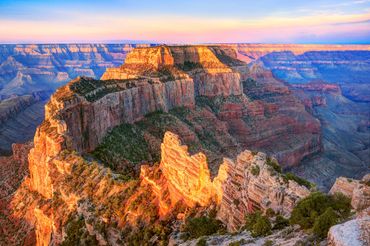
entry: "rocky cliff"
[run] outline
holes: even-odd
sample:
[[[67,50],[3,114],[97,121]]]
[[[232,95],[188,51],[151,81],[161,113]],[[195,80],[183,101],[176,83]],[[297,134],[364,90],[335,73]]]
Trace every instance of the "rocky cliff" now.
[[[162,178],[154,179],[149,176],[150,172],[150,167],[146,166],[142,167],[141,177],[144,183],[154,187],[162,187],[158,190],[164,190],[168,189],[170,200],[170,204],[174,205],[179,202],[183,202],[192,208],[197,205],[204,206],[209,205],[214,201],[219,207],[218,216],[227,226],[230,231],[236,231],[245,223],[244,218],[246,214],[255,210],[260,210],[265,211],[270,208],[277,212],[284,214],[290,214],[297,201],[306,196],[310,193],[306,187],[298,185],[295,181],[284,179],[282,174],[273,169],[266,157],[263,153],[253,153],[247,150],[238,155],[235,160],[225,159],[219,169],[217,176],[212,181],[206,157],[203,153],[199,153],[192,155],[188,153],[188,147],[182,144],[178,136],[167,131],[164,138],[161,149],[162,153],[159,168],[165,180],[165,183]],[[160,211],[168,211],[171,206],[161,201],[159,204],[164,204]],[[158,199],[161,199],[163,193],[158,193]]]
[[[356,213],[353,219],[341,224],[331,227],[328,233],[328,245],[337,246],[364,245],[368,245],[370,241],[370,174],[366,174],[361,180],[356,180],[343,177],[338,178],[330,191],[330,194],[341,193],[348,197],[351,201],[351,206],[355,209]]]
[[[6,45],[0,45],[0,95],[8,95],[15,94],[19,95],[28,94],[40,90],[47,90],[54,89],[73,78],[80,76],[88,76],[98,78],[102,75],[107,67],[112,67],[120,65],[126,54],[139,45],[111,44],[52,44]]]
[[[40,92],[35,92],[30,95],[16,96],[0,101],[0,155],[5,154],[11,154],[11,147],[13,143],[23,143],[31,139],[34,135],[36,127],[42,122],[44,115],[44,111],[43,107],[50,95],[51,91],[38,91]]]
[[[151,45],[117,44],[45,44],[13,45],[1,44],[0,47],[0,116],[0,154],[11,154],[11,143],[23,143],[31,140],[34,135],[37,126],[42,122],[44,114],[44,106],[52,93],[58,87],[63,85],[70,80],[79,76],[88,76],[99,79],[107,67],[114,67],[120,65],[128,52],[138,46],[149,46]],[[40,92],[42,95],[40,99]]]
[[[236,59],[234,51],[214,46],[184,47],[161,47],[139,49],[129,56],[126,64],[119,69],[119,74],[124,73],[134,75],[129,79],[117,79],[108,71],[103,80],[97,80],[81,77],[58,89],[46,106],[44,122],[38,127],[34,139],[34,146],[28,155],[29,177],[25,179],[6,204],[10,213],[4,217],[13,223],[24,221],[19,224],[30,229],[19,229],[40,245],[57,244],[72,237],[69,228],[76,223],[80,226],[84,240],[96,240],[101,244],[118,244],[119,240],[128,240],[135,232],[134,228],[152,221],[159,223],[158,217],[167,220],[180,209],[207,205],[214,202],[220,206],[219,217],[232,230],[239,228],[244,222],[236,216],[225,216],[232,210],[242,215],[256,208],[264,210],[268,208],[288,214],[297,200],[308,194],[308,190],[292,181],[287,181],[269,165],[265,155],[247,151],[237,156],[244,147],[236,139],[227,119],[240,119],[248,113],[248,104],[256,99],[246,95],[243,80],[250,76],[257,79],[266,77],[255,71],[251,74],[248,68]],[[120,124],[135,127],[134,139],[143,139],[148,142],[141,145],[155,152],[158,139],[162,142],[159,166],[142,168],[140,185],[135,181],[120,181],[124,173],[104,167],[112,164],[100,160],[98,165],[93,156],[83,158],[91,151],[100,147]],[[292,99],[288,89],[268,75],[259,88],[271,88],[260,99],[260,105],[269,113],[277,112],[281,106],[266,105],[270,91]],[[139,63],[140,56],[148,56],[148,68]],[[172,127],[179,132],[178,136],[169,133],[161,134]],[[298,123],[291,123],[298,128],[297,135],[304,128]],[[251,175],[254,166],[258,166],[260,173]],[[191,144],[189,148],[182,145],[180,138]],[[304,133],[312,134],[313,139],[318,136],[311,129]],[[120,233],[126,230],[130,233],[123,238]],[[247,191],[240,195],[240,186]],[[302,111],[291,111],[287,112],[308,114]],[[139,164],[151,161],[144,158]],[[297,109],[302,110],[304,105],[299,105]],[[275,189],[278,184],[284,189]],[[160,116],[157,121],[150,118]],[[231,158],[223,160],[223,155]],[[120,152],[111,152],[115,156]],[[270,85],[272,80],[275,86]],[[10,238],[10,233],[5,237]]]
[[[324,81],[317,80],[304,84],[293,84],[292,89],[297,97],[306,105],[306,110],[310,112],[321,121],[321,127],[323,147],[323,151],[319,154],[302,162],[300,166],[293,169],[297,173],[304,176],[317,184],[321,188],[327,190],[334,184],[336,177],[341,176],[349,177],[359,179],[369,172],[368,158],[370,154],[369,144],[370,134],[367,124],[370,115],[369,104],[364,102],[359,103],[348,99],[342,93],[341,86],[337,84],[331,84]],[[320,165],[320,169],[316,168]]]

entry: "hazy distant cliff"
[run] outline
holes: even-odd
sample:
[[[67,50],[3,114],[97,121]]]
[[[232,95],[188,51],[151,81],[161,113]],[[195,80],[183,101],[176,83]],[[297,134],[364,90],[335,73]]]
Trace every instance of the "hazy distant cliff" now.
[[[0,99],[8,98],[11,94],[24,95],[30,95],[34,92],[54,91],[58,87],[79,76],[86,76],[98,79],[104,72],[105,79],[113,75],[122,79],[131,76],[121,72],[118,67],[125,58],[127,53],[137,46],[150,46],[148,45],[113,44],[45,44],[35,45],[0,45]],[[237,45],[224,45],[224,51],[227,55],[248,62],[257,62],[270,69],[275,77],[294,83],[303,82],[319,78],[341,84],[344,95],[354,100],[363,101],[369,101],[369,87],[363,80],[367,78],[369,71],[368,53],[370,48],[368,45],[292,45],[262,44],[239,44]],[[183,56],[179,45],[171,50],[176,63],[180,64],[181,60],[188,59],[184,69],[191,69],[197,57],[195,48],[190,48]],[[204,80],[223,83],[225,88],[237,80],[237,75],[227,75],[235,77],[232,83],[229,77],[218,80],[215,76],[206,74],[193,75],[194,81],[199,81],[199,86]],[[17,131],[0,130],[6,140],[2,148],[10,152],[12,141],[19,141],[30,139],[17,136]],[[30,127],[27,136],[32,135],[36,125],[30,117],[23,117],[21,113],[29,108],[27,106],[18,112],[22,116],[18,116]],[[212,82],[207,85],[195,88],[195,93],[218,93]],[[42,104],[29,110],[38,115],[43,115]],[[138,52],[130,58],[133,63],[141,62]],[[364,84],[354,84],[359,81]],[[207,57],[203,53],[203,59]],[[7,123],[12,125],[14,121]],[[223,55],[219,53],[219,58]]]
[[[49,89],[54,89],[66,82],[78,76],[88,76],[98,78],[102,75],[107,67],[114,67],[120,65],[124,59],[126,54],[133,49],[137,45],[125,44],[54,44],[6,45],[4,44],[0,46],[0,96],[15,94],[21,95],[31,93],[35,91]]]

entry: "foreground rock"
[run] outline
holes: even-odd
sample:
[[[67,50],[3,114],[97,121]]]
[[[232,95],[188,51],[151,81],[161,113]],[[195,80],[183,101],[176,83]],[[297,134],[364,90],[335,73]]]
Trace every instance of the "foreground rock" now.
[[[366,174],[362,180],[356,180],[343,177],[337,178],[335,183],[331,189],[329,193],[332,194],[339,192],[342,193],[351,199],[351,204],[354,209],[359,212],[368,209],[370,206],[370,184],[369,186],[370,178],[370,174]]]
[[[356,211],[355,218],[344,223],[331,227],[328,233],[328,245],[335,246],[355,246],[370,245],[370,173],[364,176],[362,180],[357,180],[341,177],[337,179],[330,191],[330,194],[341,193],[351,199],[351,205]]]
[[[333,246],[364,246],[370,244],[370,216],[366,216],[364,217],[351,220],[342,224],[336,225],[330,228],[328,235],[328,245]]]

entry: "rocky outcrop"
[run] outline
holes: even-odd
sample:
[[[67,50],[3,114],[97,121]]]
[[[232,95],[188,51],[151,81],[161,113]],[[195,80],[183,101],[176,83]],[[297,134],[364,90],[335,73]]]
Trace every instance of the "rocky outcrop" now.
[[[23,215],[32,213],[32,208],[29,210],[20,208],[24,205],[29,203],[30,197],[26,198],[22,197],[20,198],[19,207],[12,205],[13,198],[25,191],[26,196],[31,196],[29,190],[24,190],[25,183],[29,183],[27,177],[29,173],[27,157],[30,150],[33,146],[32,142],[25,144],[12,144],[13,155],[8,157],[0,157],[0,238],[0,245],[34,245],[36,241],[33,226],[28,220],[30,217]],[[22,216],[14,216],[17,215],[22,214]]]
[[[112,79],[129,79],[151,75],[153,75],[150,70],[159,70],[171,67],[176,67],[188,73],[194,81],[195,91],[195,95],[206,96],[214,96],[221,95],[225,96],[242,94],[242,89],[240,81],[240,74],[234,71],[226,64],[222,62],[222,57],[227,57],[221,47],[195,46],[160,46],[149,49],[136,49],[126,57],[125,64],[118,68],[107,69],[106,73],[102,77],[103,80]],[[244,65],[241,61],[236,60],[236,54],[231,52],[232,56],[228,58],[233,61],[237,62],[237,65]],[[185,77],[184,72],[175,71]]]
[[[370,188],[369,184],[370,180],[370,174],[366,174],[362,180],[356,180],[348,178],[342,177],[337,178],[333,186],[330,190],[329,194],[334,194],[338,192],[342,193],[346,196],[351,199],[351,204],[353,208],[357,211],[361,211],[370,207]]]
[[[186,145],[182,145],[178,135],[167,132],[164,137],[161,149],[161,159],[160,168],[168,183],[168,187],[170,194],[172,205],[182,200],[189,206],[193,207],[197,204],[204,206],[209,204],[214,194],[206,156],[202,153],[198,153],[194,155],[190,155]]]
[[[370,216],[366,216],[368,217],[354,219],[344,223],[331,227],[328,233],[328,246],[364,246],[370,244]]]
[[[147,166],[142,167],[141,177],[144,183],[154,187],[163,187],[155,190],[168,190],[172,206],[179,202],[183,202],[190,207],[197,205],[205,206],[215,202],[219,207],[218,218],[224,222],[230,231],[236,231],[245,223],[244,220],[245,215],[257,209],[264,211],[270,208],[277,212],[284,214],[290,214],[298,200],[306,196],[310,193],[306,187],[298,185],[295,181],[284,180],[283,176],[272,168],[267,162],[266,155],[262,153],[254,154],[247,150],[238,155],[237,160],[225,159],[221,165],[218,174],[212,182],[206,157],[203,153],[198,153],[194,155],[189,154],[186,146],[181,144],[179,137],[172,133],[166,132],[161,148],[162,152],[162,159],[159,167],[166,181],[164,183],[162,179],[155,180],[149,176],[150,172]],[[161,211],[169,211],[168,204]],[[162,193],[157,195],[161,199]]]
[[[293,181],[284,179],[282,175],[275,171],[271,166],[267,164],[266,155],[260,152],[255,154],[247,150],[238,155],[237,159],[233,161],[227,159],[220,167],[219,176],[216,177],[214,182],[218,185],[218,198],[220,201],[220,208],[218,217],[227,224],[228,229],[232,231],[238,230],[244,223],[244,218],[246,214],[256,210],[265,211],[270,208],[274,211],[285,215],[289,215],[298,201],[310,193],[306,187],[299,185]]]

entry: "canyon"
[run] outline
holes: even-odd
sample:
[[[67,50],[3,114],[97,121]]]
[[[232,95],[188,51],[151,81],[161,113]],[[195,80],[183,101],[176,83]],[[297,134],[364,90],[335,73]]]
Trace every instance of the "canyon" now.
[[[33,144],[13,145],[13,156],[0,158],[2,179],[6,184],[1,192],[1,222],[4,226],[0,242],[11,242],[15,245],[56,245],[75,240],[92,245],[120,245],[145,236],[140,232],[147,232],[150,240],[157,244],[168,241],[167,233],[155,234],[158,229],[166,231],[171,223],[173,231],[180,230],[175,224],[183,222],[193,213],[211,213],[211,209],[216,209],[215,217],[221,221],[229,232],[237,232],[244,224],[246,215],[256,210],[271,211],[288,217],[300,200],[314,191],[313,185],[285,173],[280,169],[291,170],[317,182],[320,188],[328,189],[339,174],[357,178],[369,172],[368,161],[367,125],[368,109],[342,96],[341,85],[320,81],[304,84],[288,84],[258,62],[246,63],[240,59],[240,53],[232,46],[194,46],[158,46],[133,49],[126,57],[124,64],[115,68],[107,68],[100,79],[80,76],[55,91],[45,106],[45,116],[35,133]],[[356,181],[349,185],[340,181],[331,189],[350,193],[355,208],[359,202],[362,210],[368,207],[368,191]],[[19,115],[21,110],[36,102],[36,94],[34,99],[26,97],[10,102],[11,106],[1,114],[5,122]],[[350,153],[328,148],[339,141],[332,138],[339,132],[358,131],[352,138],[358,142],[358,146],[346,146]],[[352,162],[343,161],[335,164],[335,154],[329,151],[336,151],[345,156],[354,155],[357,159]],[[339,117],[347,115],[353,129],[343,128],[333,115]],[[71,228],[79,227],[80,236],[75,239]],[[323,169],[317,169],[317,165],[324,165],[328,160],[332,161]],[[315,165],[308,161],[317,158]]]
[[[137,46],[155,46],[153,45],[104,44],[54,44],[52,45],[1,45],[1,54],[0,61],[1,65],[0,74],[1,85],[0,96],[3,100],[13,95],[21,96],[25,95],[30,96],[41,91],[54,91],[57,87],[78,76],[87,76],[98,79],[103,75],[107,76],[119,68],[114,68],[121,64],[128,52]],[[292,83],[308,82],[314,79],[322,79],[329,83],[339,83],[344,96],[352,101],[361,103],[366,102],[368,93],[366,93],[368,87],[366,77],[369,72],[368,52],[370,48],[366,45],[304,45],[244,44],[226,44],[222,46],[237,53],[236,58],[250,64],[259,64],[271,71],[274,77]],[[43,113],[43,106],[48,100],[44,100],[30,109],[25,104],[20,112],[27,111],[18,117],[29,126],[27,132],[19,133],[6,127],[18,124],[12,120],[2,130],[4,138],[9,140],[2,142],[2,154],[10,154],[12,142],[23,142],[31,140],[37,125],[40,123],[40,119],[36,121],[31,117],[23,117],[29,115],[28,110],[41,117]],[[29,79],[17,79],[17,73],[22,73],[20,77]],[[255,104],[256,110],[261,107]],[[104,73],[106,68],[110,69]]]
[[[251,100],[244,93],[242,79],[250,73],[231,50],[225,50],[216,46],[174,47],[161,46],[153,48],[135,50],[127,57],[126,62],[119,70],[118,77],[123,73],[130,73],[131,79],[116,80],[109,69],[110,77],[100,81],[84,78],[79,78],[58,89],[51,97],[45,108],[45,120],[37,129],[34,140],[34,146],[28,154],[29,177],[25,174],[21,186],[13,192],[4,205],[9,214],[4,217],[8,224],[20,225],[15,221],[22,220],[29,224],[22,237],[14,236],[7,232],[2,240],[34,241],[37,245],[58,244],[65,240],[66,230],[76,214],[83,218],[87,240],[97,240],[102,244],[117,244],[118,240],[129,240],[118,233],[122,228],[133,226],[139,222],[145,223],[174,214],[178,207],[192,208],[199,205],[205,207],[215,201],[221,208],[218,216],[231,231],[240,227],[244,221],[237,216],[232,219],[227,216],[230,210],[238,210],[241,215],[257,208],[266,210],[270,208],[287,214],[300,198],[309,195],[309,190],[292,180],[283,180],[281,174],[270,168],[265,154],[247,151],[237,156],[239,144],[230,134],[225,138],[222,133],[227,131],[227,122],[222,123],[218,117],[229,115],[240,121],[243,114],[242,102]],[[204,127],[199,120],[199,127],[183,124],[185,131],[181,130],[178,136],[165,127],[161,147],[160,166],[142,166],[139,185],[133,176],[130,181],[123,182],[119,179],[120,171],[113,173],[99,161],[85,159],[81,154],[88,154],[102,143],[106,134],[115,126],[122,124],[139,124],[152,113],[163,114],[180,107],[195,113],[209,115],[211,121],[218,120],[220,124],[211,126],[219,128],[220,134],[215,136],[217,143],[223,144],[225,154],[233,158],[220,163],[208,163],[206,154],[201,153],[202,149],[214,155],[220,154],[210,146],[201,144],[198,154],[189,154],[179,138],[189,141],[197,139],[197,131]],[[316,139],[318,124],[313,118],[309,118],[314,126],[312,131],[298,122],[291,123],[297,134],[311,135],[312,141]],[[135,59],[138,54],[144,58],[149,56],[153,66],[141,66]],[[282,93],[281,98],[290,97],[283,85],[270,86],[271,90]],[[248,192],[239,197],[237,189],[246,184]],[[212,103],[220,97],[226,101],[212,107],[204,103]],[[291,111],[311,117],[303,110],[303,105]],[[255,69],[251,75],[258,77],[260,69]],[[180,172],[189,179],[175,178]],[[146,138],[156,142],[155,136],[148,134]],[[228,103],[238,110],[230,113]],[[259,174],[252,174],[252,168],[259,168]],[[230,203],[232,193],[238,202]],[[230,154],[225,147],[232,143]],[[240,177],[239,185],[235,184],[235,177]],[[99,112],[102,118],[98,118],[94,112]],[[278,185],[286,188],[274,190]],[[203,102],[199,106],[199,96]],[[233,104],[227,100],[237,100]],[[192,69],[184,68],[190,64]],[[250,180],[248,185],[243,180]],[[272,187],[266,184],[267,179]],[[202,124],[211,125],[207,121]],[[193,163],[193,167],[186,163]]]
[[[120,44],[25,44],[12,45],[8,44],[0,44],[0,100],[5,111],[12,112],[12,117],[6,116],[2,113],[0,114],[1,154],[11,155],[11,143],[23,143],[31,140],[35,132],[37,126],[42,122],[44,113],[44,107],[50,96],[56,89],[70,80],[80,76],[88,76],[98,78],[104,73],[106,68],[120,65],[124,59],[127,53],[137,46],[142,45]],[[42,98],[32,99],[33,103],[30,103],[29,98],[34,98],[37,94],[42,95]],[[19,104],[15,112],[9,100],[13,103]],[[5,110],[5,106],[11,107]],[[21,130],[19,131],[13,130],[16,128]],[[9,103],[4,103],[6,99]]]

